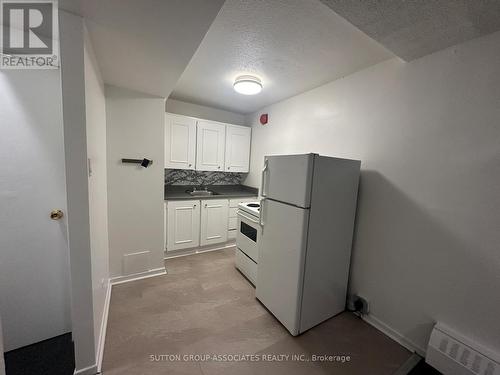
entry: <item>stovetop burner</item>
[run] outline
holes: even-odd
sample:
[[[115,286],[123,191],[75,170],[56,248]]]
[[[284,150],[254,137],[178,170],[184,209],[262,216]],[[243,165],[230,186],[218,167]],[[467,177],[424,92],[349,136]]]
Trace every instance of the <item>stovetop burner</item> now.
[[[261,206],[259,201],[251,201],[249,202],[243,202],[238,204],[238,208],[243,211],[255,217],[258,217],[260,213],[260,206]]]

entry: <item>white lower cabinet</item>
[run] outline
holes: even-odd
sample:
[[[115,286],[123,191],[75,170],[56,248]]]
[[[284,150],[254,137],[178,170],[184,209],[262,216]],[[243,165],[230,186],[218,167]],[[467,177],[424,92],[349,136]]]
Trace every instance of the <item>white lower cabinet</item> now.
[[[197,247],[200,245],[200,201],[190,200],[184,201],[168,201],[167,206],[167,251],[171,251]]]
[[[229,217],[228,222],[228,230],[236,230],[237,228],[237,218],[235,217]]]
[[[250,198],[224,199],[167,201],[165,205],[165,219],[166,223],[165,240],[167,252],[194,248],[222,243],[236,239],[237,231],[237,219],[236,215],[238,203],[252,201],[256,201],[257,197]]]
[[[209,200],[201,201],[201,219],[200,244],[203,246],[225,242],[227,241],[227,233],[228,227],[227,227],[229,204],[228,199],[223,199],[221,200]]]

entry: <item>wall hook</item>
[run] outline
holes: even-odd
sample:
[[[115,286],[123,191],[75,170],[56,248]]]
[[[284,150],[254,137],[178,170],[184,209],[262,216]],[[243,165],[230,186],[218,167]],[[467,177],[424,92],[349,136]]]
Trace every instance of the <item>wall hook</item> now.
[[[150,166],[153,162],[153,160],[147,159],[146,158],[142,159],[129,159],[123,158],[121,159],[122,163],[128,163],[139,164],[143,167],[146,168]]]

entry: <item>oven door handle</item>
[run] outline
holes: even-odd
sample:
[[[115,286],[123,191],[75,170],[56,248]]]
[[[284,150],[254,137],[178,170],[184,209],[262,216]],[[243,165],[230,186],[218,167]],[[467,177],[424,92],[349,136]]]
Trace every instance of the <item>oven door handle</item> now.
[[[259,221],[249,217],[249,216],[243,214],[242,212],[238,211],[237,215],[241,217],[254,223],[259,224]]]

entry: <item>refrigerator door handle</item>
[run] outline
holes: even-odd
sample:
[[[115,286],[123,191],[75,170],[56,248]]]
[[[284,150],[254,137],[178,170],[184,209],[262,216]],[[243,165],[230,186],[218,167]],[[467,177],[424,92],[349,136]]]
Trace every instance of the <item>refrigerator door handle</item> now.
[[[263,219],[264,217],[264,210],[265,198],[263,198],[262,200],[261,198],[260,204],[259,221],[260,226],[263,227],[265,224]]]
[[[265,159],[264,166],[264,167],[262,170],[261,183],[261,187],[260,192],[261,196],[265,197],[267,195],[264,193],[265,179],[266,174],[268,167],[268,159]]]

